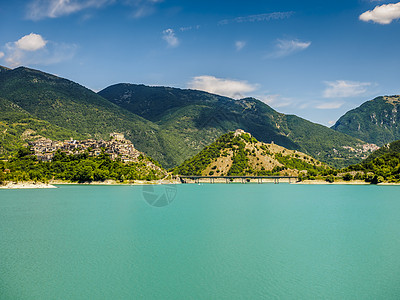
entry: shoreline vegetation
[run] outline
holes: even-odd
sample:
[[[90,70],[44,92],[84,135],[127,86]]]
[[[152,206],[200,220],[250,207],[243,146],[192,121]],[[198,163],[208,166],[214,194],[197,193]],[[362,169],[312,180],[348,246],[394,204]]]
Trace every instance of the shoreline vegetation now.
[[[176,180],[168,179],[164,179],[160,180],[152,180],[148,181],[144,180],[140,180],[128,182],[120,182],[112,180],[101,181],[83,182],[81,183],[68,181],[52,180],[48,182],[35,182],[31,181],[13,182],[4,182],[0,185],[0,189],[38,189],[57,188],[57,185],[71,185],[94,186],[131,186],[152,185],[169,184],[167,185],[176,184],[180,184],[180,182]]]
[[[70,185],[93,186],[132,186],[155,185],[162,185],[183,184],[177,179],[169,179],[165,180],[153,180],[149,181],[141,180],[129,182],[120,182],[112,180],[93,182],[87,182],[81,183],[66,181],[54,180],[47,182],[35,182],[31,181],[15,182],[3,182],[0,186],[0,190],[17,189],[51,189],[58,188],[57,185]],[[317,180],[307,180],[299,181],[299,180],[290,182],[290,184],[301,185],[371,185],[371,183],[360,180],[356,180],[348,181],[340,180],[332,182],[329,182],[325,180]],[[212,184],[258,184],[256,180],[244,183],[237,181],[226,183],[226,179],[215,179]],[[386,182],[382,182],[373,185],[386,186],[398,186],[400,183]],[[210,182],[206,180],[206,181],[197,183],[193,182],[188,182],[185,184],[210,184]],[[265,180],[260,184],[274,184],[274,180]],[[280,179],[279,183],[289,183],[289,180]]]
[[[261,143],[249,134],[240,129],[223,135],[212,144],[205,148],[201,152],[174,169],[166,170],[155,160],[143,153],[139,152],[127,162],[119,155],[113,156],[113,152],[105,148],[98,148],[97,152],[90,147],[70,152],[59,149],[51,152],[52,157],[49,161],[37,159],[40,153],[33,152],[31,147],[20,148],[16,154],[7,160],[0,160],[0,189],[53,188],[57,185],[70,184],[95,185],[132,185],[198,183],[198,180],[187,179],[188,176],[205,176],[200,183],[264,183],[275,182],[274,178],[266,177],[280,177],[276,183],[311,184],[331,184],[362,185],[369,184],[392,185],[400,184],[400,141],[394,142],[376,151],[360,164],[352,165],[342,169],[336,169],[317,160],[301,152],[289,150],[278,145]],[[257,176],[264,177],[260,182]],[[238,176],[240,180],[232,178]]]

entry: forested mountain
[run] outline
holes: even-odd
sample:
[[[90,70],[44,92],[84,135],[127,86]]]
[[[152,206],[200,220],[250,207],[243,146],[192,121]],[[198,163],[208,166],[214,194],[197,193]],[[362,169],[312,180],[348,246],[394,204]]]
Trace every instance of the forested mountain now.
[[[0,97],[0,157],[5,154],[18,150],[26,141],[35,139],[39,136],[45,136],[52,139],[59,140],[67,139],[71,137],[81,138],[85,135],[80,135],[75,132],[52,124],[46,121],[36,118],[26,111],[14,103]]]
[[[126,138],[132,140],[136,147],[143,152],[149,153],[156,159],[162,160],[163,156],[156,134],[157,129],[156,125],[108,101],[85,87],[66,79],[28,68],[22,67],[0,73],[0,93],[1,97],[11,102],[37,120],[45,121],[61,129],[61,131],[74,138],[108,138],[109,133],[116,131],[124,134]],[[43,131],[40,133],[46,137],[59,139],[58,137]],[[0,121],[6,119],[8,113],[1,112]]]
[[[367,142],[376,144],[380,146],[400,139],[400,96],[384,96],[373,99],[364,103],[356,109],[351,110],[341,117],[331,129],[350,135],[363,140]]]
[[[181,165],[173,170],[173,174],[186,175],[219,176],[262,176],[275,175],[298,176],[300,171],[319,172],[329,169],[328,166],[301,152],[290,150],[275,144],[268,144],[260,142],[249,134],[240,129],[223,135],[210,145],[206,147],[199,153],[193,157],[187,160]]]
[[[304,152],[334,166],[343,166],[360,161],[365,154],[362,149],[363,141],[295,116],[278,113],[266,104],[254,98],[236,100],[200,91],[129,84],[118,84],[107,88],[97,94],[90,90],[72,81],[39,71],[22,67],[11,69],[1,67],[0,72],[0,96],[6,109],[1,112],[0,119],[3,139],[0,147],[3,153],[14,149],[13,145],[21,145],[28,137],[39,135],[57,140],[69,137],[80,139],[85,138],[107,138],[110,132],[119,132],[134,143],[136,148],[156,159],[165,167],[171,168],[180,164],[186,159],[196,154],[223,134],[241,127],[260,141],[268,143],[272,142],[290,149]]]
[[[241,128],[250,133],[258,140],[268,143],[273,142],[287,148],[301,151],[309,154],[320,160],[336,166],[342,166],[359,161],[365,154],[361,149],[362,141],[293,115],[287,115],[279,113],[264,103],[254,98],[248,98],[236,100],[204,92],[166,87],[151,87],[142,85],[126,84],[115,84],[98,93],[115,104],[156,123],[161,129],[160,134],[163,138],[165,148],[169,152],[174,151],[174,164],[181,163],[183,159],[195,154],[222,134]]]

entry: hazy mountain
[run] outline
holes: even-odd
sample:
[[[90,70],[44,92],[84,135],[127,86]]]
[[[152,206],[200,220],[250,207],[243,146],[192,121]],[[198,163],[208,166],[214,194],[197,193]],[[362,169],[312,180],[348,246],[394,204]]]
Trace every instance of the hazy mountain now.
[[[351,110],[341,117],[332,128],[337,131],[356,137],[370,143],[374,143],[380,146],[387,143],[400,139],[400,96],[384,96],[373,99],[364,103],[356,109]]]

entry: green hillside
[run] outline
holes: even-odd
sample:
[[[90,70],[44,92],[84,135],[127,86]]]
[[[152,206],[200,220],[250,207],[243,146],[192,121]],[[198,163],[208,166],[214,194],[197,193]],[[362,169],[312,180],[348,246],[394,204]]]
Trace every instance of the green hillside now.
[[[268,143],[273,142],[290,149],[302,151],[336,167],[341,167],[359,161],[369,153],[362,153],[361,146],[364,142],[360,140],[338,132],[321,125],[313,123],[293,115],[287,115],[279,113],[264,103],[254,98],[248,98],[236,100],[200,91],[179,89],[166,87],[150,87],[142,85],[126,84],[117,84],[100,91],[99,94],[114,103],[140,116],[156,123],[160,129],[159,135],[167,152],[172,154],[169,166],[179,164],[185,159],[197,153],[205,146],[209,144],[223,134],[241,128],[250,133],[260,141]]]
[[[57,140],[63,140],[71,137],[78,138],[84,137],[75,132],[50,124],[49,122],[37,119],[17,105],[5,99],[1,98],[0,99],[0,158],[8,153],[14,152],[26,144],[27,141],[35,140],[38,136],[42,136]]]
[[[375,151],[370,155],[368,157],[364,162],[369,162],[375,159],[384,155],[389,154],[400,153],[400,139],[399,141],[395,141],[389,144],[383,146],[377,150]]]
[[[223,176],[236,176],[247,175],[256,176],[279,175],[285,175],[298,176],[300,171],[319,172],[330,168],[326,165],[305,154],[295,150],[290,150],[275,144],[268,144],[260,142],[249,134],[240,129],[235,132],[230,132],[221,136],[213,143],[205,148],[199,153],[193,157],[187,160],[181,165],[173,170],[173,174],[184,175]]]
[[[371,172],[371,175],[365,176],[367,181],[371,181],[373,183],[378,183],[386,181],[391,182],[400,182],[400,140],[386,145],[375,151],[366,159],[362,163],[350,166],[345,169],[345,171],[361,171],[366,174]]]
[[[14,150],[26,141],[25,136],[34,134],[58,140],[70,137],[104,139],[112,132],[119,132],[132,141],[137,149],[153,157],[165,167],[171,168],[180,164],[186,159],[196,154],[223,134],[241,128],[250,133],[258,140],[267,143],[273,142],[289,149],[301,151],[334,166],[339,167],[358,162],[367,154],[362,152],[362,141],[298,117],[279,113],[261,101],[251,98],[236,100],[200,91],[179,89],[166,87],[150,87],[142,85],[120,84],[110,86],[97,94],[90,90],[72,81],[39,71],[22,67],[10,70],[2,67],[0,74],[0,95],[6,102],[5,106],[19,108],[14,112],[3,110],[0,117],[3,141],[0,147],[4,153]],[[12,122],[6,120],[10,115],[15,114]]]
[[[359,107],[348,112],[340,118],[332,128],[337,131],[350,135],[363,140],[367,142],[376,144],[380,146],[400,139],[400,96],[388,96],[378,97],[364,103]]]
[[[110,102],[88,89],[74,82],[46,73],[21,67],[0,73],[0,93],[2,97],[10,101],[28,113],[35,119],[46,121],[73,136],[92,138],[107,138],[110,132],[121,132],[135,144],[136,148],[151,155],[156,159],[165,162],[156,133],[158,129],[156,125]],[[44,135],[49,138],[55,136]]]

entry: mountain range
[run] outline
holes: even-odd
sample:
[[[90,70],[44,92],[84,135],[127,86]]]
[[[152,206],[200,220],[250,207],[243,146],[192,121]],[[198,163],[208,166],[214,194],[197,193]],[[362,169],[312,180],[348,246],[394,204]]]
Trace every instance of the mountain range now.
[[[69,80],[36,70],[23,67],[12,69],[0,67],[0,103],[1,107],[0,122],[0,150],[3,156],[21,146],[28,140],[43,136],[53,139],[80,138],[107,138],[111,132],[119,132],[134,143],[136,148],[157,160],[166,168],[174,167],[196,154],[223,134],[241,128],[261,142],[274,143],[292,150],[301,151],[335,167],[340,167],[358,162],[369,154],[367,144],[359,138],[326,127],[322,125],[313,123],[297,116],[279,113],[263,102],[253,98],[246,98],[237,100],[196,90],[149,86],[123,83],[110,86],[97,93]]]

